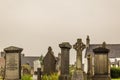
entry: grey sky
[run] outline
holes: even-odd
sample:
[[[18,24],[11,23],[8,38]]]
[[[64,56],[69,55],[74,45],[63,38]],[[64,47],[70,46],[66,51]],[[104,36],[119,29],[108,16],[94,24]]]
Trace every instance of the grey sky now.
[[[90,35],[91,41],[91,43],[102,43],[104,40],[108,43],[116,43],[116,44],[120,43],[120,36],[119,38],[120,30],[120,0],[0,0],[0,49],[3,50],[3,48],[7,47],[12,45],[24,48],[23,54],[24,52],[26,56],[27,55],[37,55],[46,54],[48,46],[52,46],[52,47],[55,54],[56,56],[59,51],[60,53],[60,49],[58,46],[59,43],[68,41],[69,42],[73,45],[76,41],[77,38],[82,38],[85,43],[85,41],[86,35]],[[72,64],[75,61],[75,53],[73,49],[71,51],[71,56],[74,56],[74,57],[71,57]]]

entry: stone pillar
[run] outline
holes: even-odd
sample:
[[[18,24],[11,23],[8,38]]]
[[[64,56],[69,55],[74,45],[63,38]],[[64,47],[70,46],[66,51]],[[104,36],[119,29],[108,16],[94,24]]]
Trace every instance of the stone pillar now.
[[[59,44],[59,46],[61,49],[61,71],[60,75],[59,80],[70,80],[69,71],[69,52],[71,48],[71,46],[68,42],[64,42],[61,44]]]
[[[88,67],[87,76],[87,80],[92,80],[93,73],[92,62],[92,55],[90,53],[87,57],[88,63]]]
[[[5,80],[20,80],[21,78],[21,53],[23,49],[21,48],[16,47],[12,46],[9,47],[4,49],[5,53],[6,53],[5,58]]]
[[[111,63],[109,59],[108,60],[108,72],[109,76],[111,76],[110,71],[111,67]]]
[[[41,68],[37,68],[37,80],[42,80],[41,77],[42,73],[41,75]]]
[[[100,47],[93,49],[94,55],[94,73],[93,80],[111,80],[110,75],[109,77],[109,72],[108,68],[109,64],[108,57],[109,49],[106,48],[106,46],[105,42],[104,42],[102,47]]]
[[[73,48],[77,51],[76,62],[76,69],[72,77],[72,80],[84,80],[84,75],[82,67],[82,52],[85,48],[86,47],[84,43],[83,44],[82,39],[77,39],[77,41],[73,46]]]

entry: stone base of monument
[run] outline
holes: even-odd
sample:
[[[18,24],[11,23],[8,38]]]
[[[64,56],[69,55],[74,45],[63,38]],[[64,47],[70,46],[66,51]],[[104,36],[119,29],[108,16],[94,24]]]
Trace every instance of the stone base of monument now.
[[[3,79],[6,80],[22,80],[20,79]]]
[[[93,80],[111,80],[111,77],[107,75],[94,75],[93,78]]]
[[[60,75],[59,78],[59,80],[71,80],[69,75]]]
[[[37,75],[33,75],[33,79],[31,80],[37,80]]]
[[[88,75],[87,76],[87,80],[92,80],[92,76]]]
[[[73,74],[72,78],[70,79],[73,80],[86,80],[85,75],[84,77],[84,72],[81,70],[76,70]]]

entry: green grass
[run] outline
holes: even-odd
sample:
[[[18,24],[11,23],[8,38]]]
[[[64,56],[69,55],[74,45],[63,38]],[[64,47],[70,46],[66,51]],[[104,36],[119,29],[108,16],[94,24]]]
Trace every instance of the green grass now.
[[[0,75],[0,80],[3,80],[1,76]]]
[[[21,79],[22,80],[32,80],[31,77],[31,75],[23,75]]]
[[[116,79],[111,79],[114,80],[120,80],[120,78],[114,78]]]
[[[53,73],[55,74],[47,75],[42,76],[42,80],[58,80],[59,75],[57,73]]]

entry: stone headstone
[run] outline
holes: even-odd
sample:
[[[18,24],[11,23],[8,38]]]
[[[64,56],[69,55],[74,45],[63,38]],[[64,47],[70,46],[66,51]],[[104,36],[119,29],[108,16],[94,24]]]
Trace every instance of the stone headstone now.
[[[34,63],[34,72],[37,71],[37,68],[41,68],[41,65],[39,60],[35,60]]]
[[[57,59],[56,65],[56,69],[59,75],[60,73],[61,61],[61,53],[59,53]]]
[[[25,75],[27,74],[28,75],[32,74],[31,73],[31,65],[30,67],[29,63],[25,63],[27,64],[23,64],[22,67],[22,74]]]
[[[23,49],[21,48],[16,47],[12,46],[9,47],[4,49],[5,53],[6,53],[5,58],[5,80],[17,80],[21,79],[21,53]]]
[[[43,60],[43,66],[44,66],[43,70],[43,74],[45,74],[49,75],[55,72],[56,72],[56,57],[55,59],[51,46],[50,48],[49,46],[48,51],[46,55]]]
[[[42,80],[41,77],[42,73],[41,72],[41,68],[37,68],[37,80]]]
[[[92,80],[93,72],[93,68],[92,64],[93,66],[92,61],[92,55],[90,53],[87,57],[88,63],[88,67],[87,76],[87,80]]]
[[[76,61],[76,69],[72,77],[72,80],[84,80],[84,73],[82,67],[82,52],[85,48],[85,45],[82,41],[82,39],[77,39],[77,41],[73,46],[73,47],[76,51],[77,52]]]
[[[30,74],[30,71],[26,68],[24,68],[23,71],[23,75]]]
[[[118,67],[120,67],[120,60],[118,60]]]
[[[93,49],[94,55],[94,73],[93,80],[111,80],[109,73],[108,67],[109,65],[109,61],[108,57],[109,49],[106,48],[106,46],[105,42],[104,42],[102,47],[100,47]]]
[[[59,46],[61,49],[61,71],[60,75],[59,80],[70,80],[69,69],[69,52],[72,46],[67,42],[63,42],[62,44],[59,44]]]
[[[32,79],[33,78],[32,80],[37,80],[37,75],[33,75]]]
[[[37,80],[38,74],[38,70],[37,72],[38,68],[41,68],[41,65],[39,60],[35,60],[34,63],[34,71],[33,80]]]

